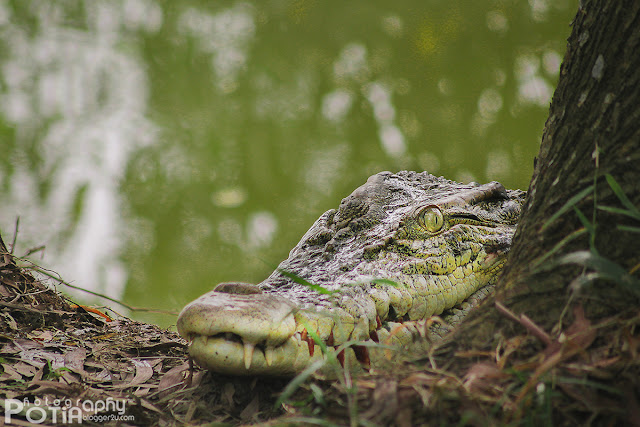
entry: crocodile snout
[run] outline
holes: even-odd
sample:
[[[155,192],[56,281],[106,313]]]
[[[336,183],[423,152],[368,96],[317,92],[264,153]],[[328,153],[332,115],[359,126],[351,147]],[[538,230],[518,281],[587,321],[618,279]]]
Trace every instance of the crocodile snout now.
[[[256,344],[266,349],[282,345],[286,341],[295,333],[296,325],[294,317],[295,305],[286,299],[262,292],[257,286],[243,283],[224,283],[219,285],[212,291],[198,298],[186,306],[179,315],[177,322],[178,332],[192,342],[192,356],[198,353],[196,342],[206,345],[209,340],[224,338],[226,341],[235,342],[242,353],[244,364],[250,366]]]

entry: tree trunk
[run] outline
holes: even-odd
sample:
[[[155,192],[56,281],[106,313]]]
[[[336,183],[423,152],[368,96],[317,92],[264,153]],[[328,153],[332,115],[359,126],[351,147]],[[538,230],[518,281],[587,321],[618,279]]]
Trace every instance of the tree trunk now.
[[[611,175],[637,210],[640,204],[640,0],[584,0],[576,16],[561,69],[560,79],[552,101],[525,206],[504,272],[497,284],[494,296],[463,323],[453,338],[435,351],[440,364],[448,363],[456,374],[467,379],[482,362],[503,373],[511,369],[527,382],[509,387],[501,385],[504,394],[496,404],[504,407],[514,402],[521,406],[528,399],[535,414],[536,386],[552,383],[559,400],[553,403],[553,422],[601,417],[612,425],[619,421],[634,424],[640,417],[640,364],[637,360],[640,349],[640,317],[638,313],[640,290],[640,220],[601,207],[629,209],[614,192],[605,175]],[[568,406],[580,409],[567,418],[557,415]],[[601,405],[605,401],[616,409],[604,410]],[[508,397],[521,388],[519,399]],[[570,378],[574,383],[562,383],[561,378]],[[605,276],[617,276],[616,280],[606,280]],[[579,329],[583,335],[569,335]],[[466,382],[466,390],[474,388]],[[575,418],[576,412],[585,416]]]
[[[568,201],[595,182],[596,186],[576,206],[596,228],[594,241],[597,252],[629,271],[635,268],[636,278],[640,261],[640,234],[618,229],[618,225],[640,226],[639,222],[623,215],[609,213],[593,206],[612,206],[624,208],[603,177],[608,173],[619,183],[623,191],[636,207],[640,205],[640,2],[636,0],[616,1],[587,1],[576,15],[561,70],[559,83],[553,98],[525,208],[506,268],[499,286],[516,312],[525,312],[539,321],[558,319],[558,313],[575,293],[568,287],[582,270],[565,264],[551,270],[536,271],[535,264],[565,238],[584,227],[573,207],[548,225],[544,226]],[[587,315],[593,310],[602,314],[638,304],[623,289],[610,283],[599,283],[595,286],[571,287],[590,303]],[[589,250],[591,237],[587,231],[545,259],[538,268],[557,260],[563,255],[578,250]]]

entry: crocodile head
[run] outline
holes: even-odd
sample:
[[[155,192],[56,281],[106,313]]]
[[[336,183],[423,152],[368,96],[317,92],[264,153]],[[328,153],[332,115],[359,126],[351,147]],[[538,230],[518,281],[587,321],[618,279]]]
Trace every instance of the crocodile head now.
[[[506,189],[498,183],[464,185],[428,174],[402,171],[396,174],[384,172],[375,175],[342,201],[338,208],[324,212],[274,272],[259,285],[232,283],[222,284],[186,306],[178,317],[178,332],[190,342],[190,355],[201,365],[215,371],[234,374],[290,375],[300,371],[322,356],[312,336],[334,348],[350,340],[366,341],[371,340],[400,345],[410,342],[421,329],[417,323],[456,307],[482,288],[493,283],[505,260],[524,198],[524,191]],[[354,346],[354,356],[361,364],[369,365],[371,359],[367,346]]]

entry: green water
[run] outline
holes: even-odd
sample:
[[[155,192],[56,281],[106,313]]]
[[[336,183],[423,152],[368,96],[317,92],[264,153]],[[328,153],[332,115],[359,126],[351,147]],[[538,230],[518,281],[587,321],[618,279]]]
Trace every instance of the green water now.
[[[379,170],[419,169],[464,182],[499,180],[508,187],[527,187],[577,1],[518,1],[271,1],[231,2],[130,0],[126,1],[0,1],[0,204],[0,228],[6,241],[12,240],[17,215],[21,219],[15,253],[21,254],[40,244],[47,247],[31,257],[78,285],[117,297],[132,305],[178,311],[185,303],[223,281],[259,282],[283,259],[316,218]],[[137,318],[169,326],[176,321],[171,315],[132,314]]]

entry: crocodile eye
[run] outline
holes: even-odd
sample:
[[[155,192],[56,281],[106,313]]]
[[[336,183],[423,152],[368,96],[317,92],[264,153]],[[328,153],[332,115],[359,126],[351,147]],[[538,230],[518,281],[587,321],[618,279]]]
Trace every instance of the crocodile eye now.
[[[436,233],[440,231],[444,224],[444,220],[443,215],[441,211],[438,207],[434,206],[429,206],[421,211],[419,215],[419,221],[422,226],[428,231],[432,233]]]

